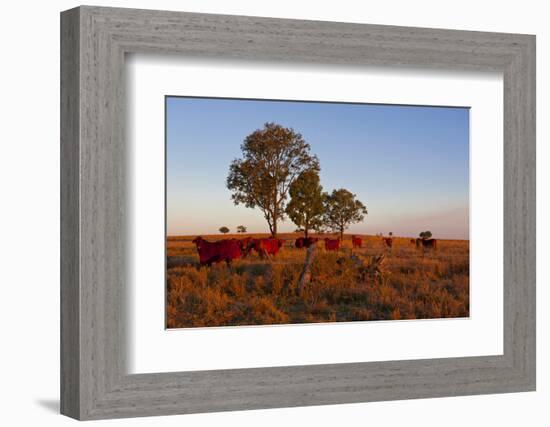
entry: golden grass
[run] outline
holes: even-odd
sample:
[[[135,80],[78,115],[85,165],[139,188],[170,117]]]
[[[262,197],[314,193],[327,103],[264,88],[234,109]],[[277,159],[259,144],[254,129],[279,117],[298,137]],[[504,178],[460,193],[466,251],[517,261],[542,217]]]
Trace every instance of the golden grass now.
[[[351,259],[351,237],[346,235],[340,252],[325,252],[320,241],[311,272],[311,281],[305,286],[300,295],[296,295],[296,288],[307,250],[294,248],[294,241],[298,234],[291,233],[278,236],[287,241],[277,256],[271,261],[261,259],[255,254],[234,262],[229,268],[223,263],[200,268],[197,251],[191,241],[196,236],[169,236],[167,240],[167,327],[171,328],[349,321],[469,317],[469,241],[457,240],[438,240],[437,251],[421,251],[410,243],[410,238],[395,237],[392,250],[385,248],[378,236],[363,236],[363,248],[352,251],[366,256],[386,254],[385,274],[360,282]],[[236,237],[267,237],[259,234],[202,236],[208,240]]]

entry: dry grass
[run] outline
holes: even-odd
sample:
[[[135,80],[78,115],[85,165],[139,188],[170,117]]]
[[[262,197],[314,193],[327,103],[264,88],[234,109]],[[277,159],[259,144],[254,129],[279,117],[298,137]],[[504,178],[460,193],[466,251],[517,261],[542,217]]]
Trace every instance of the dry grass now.
[[[167,328],[216,326],[375,320],[467,317],[469,313],[469,241],[438,240],[438,250],[424,252],[415,248],[408,238],[394,238],[394,246],[391,251],[383,246],[379,237],[363,236],[363,248],[352,252],[361,256],[386,255],[384,274],[380,276],[370,277],[363,281],[358,279],[356,267],[350,257],[352,250],[350,236],[345,236],[343,247],[338,253],[325,252],[321,241],[312,267],[311,281],[307,283],[300,295],[296,295],[296,287],[306,254],[305,249],[295,249],[293,243],[298,234],[280,234],[281,239],[289,239],[273,261],[262,260],[256,254],[235,262],[229,268],[224,263],[206,267],[199,267],[197,251],[191,241],[195,236],[170,236],[167,240]],[[236,237],[267,237],[263,235],[244,234],[246,235],[204,236],[207,240]]]

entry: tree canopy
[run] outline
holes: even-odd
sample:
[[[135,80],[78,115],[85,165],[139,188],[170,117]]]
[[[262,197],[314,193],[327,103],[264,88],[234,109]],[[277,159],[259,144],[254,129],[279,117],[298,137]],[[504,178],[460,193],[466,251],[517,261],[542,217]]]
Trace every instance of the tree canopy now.
[[[241,225],[240,224],[237,228],[237,232],[240,233],[246,233],[247,229],[245,226]]]
[[[224,234],[228,233],[231,230],[228,227],[224,226],[223,226],[219,228],[219,231]]]
[[[325,210],[324,217],[324,222],[326,226],[340,233],[340,239],[343,239],[343,233],[351,224],[360,222],[364,220],[364,216],[368,213],[366,207],[363,203],[356,199],[356,195],[345,189],[332,190],[334,191],[324,199]]]
[[[227,181],[227,187],[232,193],[231,198],[236,205],[243,204],[247,207],[252,208],[258,207],[262,212],[267,222],[272,235],[277,236],[277,222],[283,219],[287,196],[291,185],[302,172],[309,170],[319,171],[319,161],[315,155],[310,154],[310,146],[305,141],[301,134],[275,123],[266,123],[263,128],[255,131],[246,137],[241,146],[242,158],[233,160],[230,166]]]
[[[419,234],[420,239],[421,238],[425,240],[428,239],[429,239],[433,236],[432,235],[431,231],[424,231]]]
[[[323,193],[318,172],[315,170],[306,170],[299,175],[289,188],[290,200],[286,208],[286,213],[292,222],[297,225],[298,229],[303,230],[306,239],[310,229],[318,230],[322,224],[322,218],[324,211],[323,199],[327,195]]]

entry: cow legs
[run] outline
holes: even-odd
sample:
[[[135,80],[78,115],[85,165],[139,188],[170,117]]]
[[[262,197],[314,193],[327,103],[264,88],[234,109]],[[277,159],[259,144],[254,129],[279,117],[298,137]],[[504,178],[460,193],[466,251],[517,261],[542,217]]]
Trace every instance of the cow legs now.
[[[260,256],[260,258],[265,259],[266,259],[270,260],[270,257],[266,250],[263,248],[261,248],[258,252]]]

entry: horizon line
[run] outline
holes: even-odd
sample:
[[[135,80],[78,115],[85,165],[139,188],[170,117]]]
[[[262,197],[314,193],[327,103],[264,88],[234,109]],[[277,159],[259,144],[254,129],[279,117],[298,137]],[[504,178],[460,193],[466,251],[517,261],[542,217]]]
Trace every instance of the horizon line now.
[[[234,232],[236,233],[206,233],[184,234],[166,234],[165,238],[174,237],[184,237],[207,236],[219,237],[230,236],[262,235],[272,236],[270,232],[252,232],[240,233]],[[355,233],[344,233],[343,236],[356,236],[379,237],[404,238],[408,239],[415,238],[420,238],[419,236],[405,235],[394,235],[390,236],[386,234],[380,236],[375,234]],[[443,238],[431,236],[432,239],[445,240],[453,240],[470,241],[470,238],[442,237]],[[325,235],[323,236],[339,235],[339,232],[321,233],[315,232],[311,232],[307,235]],[[303,232],[280,232],[276,235],[292,235],[297,234],[303,235]]]

